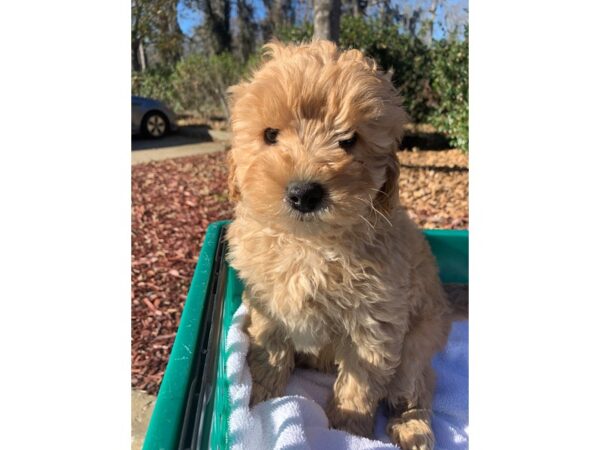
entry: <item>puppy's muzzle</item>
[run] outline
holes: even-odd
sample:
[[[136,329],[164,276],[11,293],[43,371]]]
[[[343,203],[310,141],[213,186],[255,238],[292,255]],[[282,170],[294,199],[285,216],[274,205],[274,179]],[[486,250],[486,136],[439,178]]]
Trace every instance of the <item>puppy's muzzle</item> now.
[[[287,186],[286,193],[286,200],[292,208],[302,213],[307,213],[316,211],[323,206],[326,193],[322,185],[314,182],[292,182]]]

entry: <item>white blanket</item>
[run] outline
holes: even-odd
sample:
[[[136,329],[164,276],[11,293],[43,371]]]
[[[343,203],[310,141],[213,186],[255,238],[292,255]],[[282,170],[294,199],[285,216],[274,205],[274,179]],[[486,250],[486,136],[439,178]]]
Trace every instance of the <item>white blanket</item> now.
[[[386,419],[382,407],[376,412],[375,441],[330,428],[323,408],[331,394],[335,376],[297,368],[293,373],[286,390],[286,396],[263,402],[249,410],[249,401],[252,383],[246,357],[248,346],[248,337],[241,329],[247,312],[243,303],[234,316],[227,338],[227,352],[226,371],[230,385],[229,392],[232,408],[229,424],[230,448],[237,450],[267,450],[271,449],[288,450],[315,449],[383,449],[398,448],[391,443],[385,432]],[[449,341],[445,351],[437,355],[434,361],[437,378],[434,406],[433,428],[435,433],[437,450],[467,450],[468,443],[468,321],[454,322]]]

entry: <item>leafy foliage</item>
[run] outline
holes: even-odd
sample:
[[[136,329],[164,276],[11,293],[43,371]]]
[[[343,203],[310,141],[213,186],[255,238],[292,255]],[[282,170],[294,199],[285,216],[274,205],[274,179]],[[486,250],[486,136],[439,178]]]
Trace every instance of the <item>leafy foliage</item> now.
[[[132,95],[136,95],[153,98],[163,101],[175,109],[179,109],[178,101],[173,84],[174,74],[174,70],[169,66],[155,66],[143,72],[132,72]]]
[[[245,71],[245,65],[228,52],[217,55],[206,56],[197,54],[190,56],[179,63],[176,68],[174,82],[175,91],[182,108],[204,114],[212,114],[220,109],[228,119],[229,111],[227,103],[227,90],[229,86],[237,83]]]
[[[314,28],[312,23],[306,22],[294,26],[290,25],[284,25],[278,28],[275,33],[276,38],[283,42],[290,43],[297,43],[310,41],[312,37]]]
[[[150,43],[156,59],[160,64],[172,65],[176,63],[183,53],[184,38],[177,19],[177,10],[178,0],[132,0],[131,18],[132,22],[131,29],[132,65],[135,70],[144,70],[148,64],[147,58],[151,55],[146,55],[146,48]]]
[[[434,109],[429,116],[430,122],[440,130],[449,136],[453,145],[468,152],[468,41],[466,38],[463,42],[455,41],[440,41],[433,46],[432,87],[434,92],[438,94],[438,101]]]
[[[208,55],[193,54],[183,59],[172,69],[166,66],[161,66],[142,72],[134,73],[132,77],[132,94],[155,98],[163,101],[179,112],[194,112],[203,116],[212,115],[221,115],[228,118],[227,90],[229,86],[237,83],[247,72],[249,67],[255,63],[255,55],[245,64],[230,53],[223,53],[219,55]]]

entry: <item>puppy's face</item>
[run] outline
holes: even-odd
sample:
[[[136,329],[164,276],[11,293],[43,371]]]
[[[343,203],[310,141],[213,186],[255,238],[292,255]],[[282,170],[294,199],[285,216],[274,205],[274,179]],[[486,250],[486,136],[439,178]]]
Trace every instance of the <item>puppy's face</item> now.
[[[293,231],[308,230],[313,232],[330,227],[351,226],[374,214],[384,216],[396,205],[398,164],[395,153],[407,117],[390,81],[375,69],[375,64],[356,50],[341,52],[331,43],[321,42],[298,46],[268,45],[268,59],[250,80],[232,88],[232,111],[233,147],[231,152],[230,194],[242,203],[247,213],[271,226],[288,228]]]

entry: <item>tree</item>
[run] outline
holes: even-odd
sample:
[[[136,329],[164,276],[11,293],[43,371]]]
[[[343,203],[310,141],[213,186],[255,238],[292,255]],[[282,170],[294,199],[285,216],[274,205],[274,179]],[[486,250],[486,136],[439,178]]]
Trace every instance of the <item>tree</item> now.
[[[231,51],[231,42],[232,44],[230,24],[231,0],[196,0],[204,16],[204,23],[199,31],[204,35],[209,51],[214,54],[219,54]]]
[[[294,25],[295,21],[295,16],[296,10],[292,0],[263,0],[263,4],[268,12],[267,16],[263,25],[263,31],[265,39],[268,40],[279,31],[282,27]]]
[[[255,51],[255,46],[257,30],[257,25],[253,20],[254,10],[249,0],[237,0],[237,16],[238,30],[236,47],[238,55],[244,62],[248,60],[249,56]]]
[[[337,43],[339,40],[340,26],[341,4],[341,0],[314,0],[314,31],[313,38],[318,39],[330,40]]]
[[[423,11],[421,7],[415,7],[411,9],[405,9],[404,13],[400,14],[400,20],[404,28],[412,38],[419,38],[418,31],[418,27],[421,22]]]
[[[146,69],[148,60],[147,53],[148,48],[152,47],[156,52],[159,62],[163,64],[174,64],[181,58],[183,51],[183,35],[177,20],[177,0],[132,0],[132,24],[131,47],[132,67],[134,71],[142,71]]]
[[[365,15],[368,4],[368,0],[352,0],[352,10],[353,16],[357,17]]]
[[[431,46],[433,42],[434,26],[436,17],[437,9],[440,3],[440,0],[432,0],[429,9],[429,18],[426,22],[427,28],[426,37],[426,41],[427,45]]]
[[[177,18],[177,8],[178,0],[164,0],[157,2],[159,6],[156,11],[155,22],[155,31],[154,44],[161,63],[168,65],[174,65],[181,57],[183,53],[183,43],[184,37]]]
[[[151,18],[150,9],[150,2],[147,0],[132,0],[132,12],[131,45],[131,49],[132,67],[134,71],[138,71],[145,70],[146,66],[145,59],[145,51],[143,43],[144,39],[149,37],[151,27],[150,22]]]

